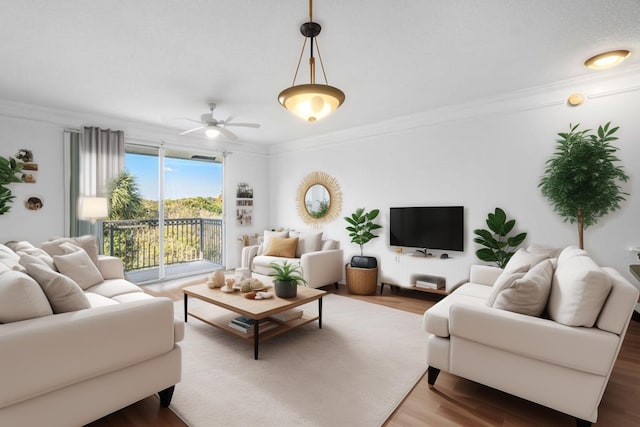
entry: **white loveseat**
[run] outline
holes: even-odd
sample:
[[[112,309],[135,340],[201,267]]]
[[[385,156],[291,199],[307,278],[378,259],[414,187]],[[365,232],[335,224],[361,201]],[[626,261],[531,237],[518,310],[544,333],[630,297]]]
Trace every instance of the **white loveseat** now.
[[[597,420],[598,408],[621,346],[638,297],[638,290],[612,268],[598,268],[584,251],[569,246],[555,260],[530,262],[535,265],[522,266],[523,257],[519,257],[521,266],[507,265],[504,270],[487,266],[472,266],[469,281],[425,312],[423,323],[428,336],[427,343],[428,383],[433,386],[440,370],[489,386],[574,416],[579,426],[587,426]],[[521,313],[534,307],[534,311],[544,311],[541,317]],[[537,289],[533,289],[527,281],[537,274]]]
[[[0,378],[3,385],[0,390],[0,426],[68,426],[85,424],[158,392],[162,406],[169,406],[174,387],[181,379],[181,349],[176,343],[183,339],[183,323],[174,318],[172,301],[166,298],[154,298],[124,279],[121,259],[93,254],[102,281],[87,286],[86,278],[91,275],[77,272],[92,266],[86,264],[88,253],[78,251],[79,246],[68,246],[74,253],[51,256],[26,242],[12,242],[16,252],[0,243]],[[71,283],[67,277],[54,270],[59,265],[64,269],[74,264],[77,270],[72,273],[83,284]],[[34,267],[37,263],[35,256],[54,268],[47,271],[44,266]],[[32,273],[41,283],[27,274]]]
[[[322,232],[269,231],[265,230],[262,244],[244,247],[242,253],[241,266],[249,269],[252,273],[267,276],[271,273],[271,262],[280,263],[286,261],[300,265],[303,278],[307,281],[307,286],[316,288],[332,284],[337,285],[342,278],[343,264],[343,252],[339,247],[339,241],[322,238]],[[287,254],[281,250],[274,250],[275,243],[281,243],[289,248],[293,247],[293,252]]]

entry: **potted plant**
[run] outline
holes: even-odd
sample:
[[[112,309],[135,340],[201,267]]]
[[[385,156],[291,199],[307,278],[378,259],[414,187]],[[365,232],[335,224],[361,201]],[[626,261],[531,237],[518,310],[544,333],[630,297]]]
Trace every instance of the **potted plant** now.
[[[526,231],[513,236],[508,236],[513,229],[516,223],[514,219],[508,220],[504,211],[500,208],[496,207],[493,213],[489,212],[486,223],[490,230],[482,229],[476,229],[473,233],[480,237],[473,238],[475,242],[485,247],[476,251],[476,255],[480,260],[488,262],[495,262],[498,267],[503,269],[515,252],[515,249],[523,242],[527,235]]]
[[[0,216],[8,212],[15,197],[8,187],[9,184],[21,182],[21,177],[17,175],[22,170],[23,164],[22,162],[16,161],[16,159],[11,157],[7,158],[0,156]]]
[[[618,148],[610,144],[618,138],[613,135],[619,127],[610,128],[610,122],[603,126],[599,126],[595,135],[589,130],[578,131],[579,125],[571,126],[569,133],[559,133],[555,153],[546,163],[546,168],[539,184],[542,194],[547,197],[553,206],[555,212],[571,223],[577,223],[579,247],[584,248],[583,228],[596,224],[599,218],[620,208],[620,202],[625,200],[625,195],[620,186],[620,182],[626,182],[629,178],[621,166],[616,164],[620,160],[614,155]]]
[[[270,265],[272,272],[268,275],[274,278],[273,280],[276,296],[282,298],[294,298],[297,294],[297,287],[299,283],[301,283],[306,286],[307,282],[301,275],[300,266],[297,264],[292,264],[286,260],[281,264],[273,262]]]
[[[346,228],[352,243],[357,243],[360,247],[360,255],[352,257],[351,262],[345,266],[346,272],[346,279],[348,290],[353,293],[363,295],[374,294],[376,289],[378,273],[377,262],[376,258],[363,255],[363,246],[371,240],[378,237],[375,232],[383,227],[373,221],[379,216],[379,209],[374,209],[368,212],[363,208],[359,208],[350,216],[344,217],[348,224]]]

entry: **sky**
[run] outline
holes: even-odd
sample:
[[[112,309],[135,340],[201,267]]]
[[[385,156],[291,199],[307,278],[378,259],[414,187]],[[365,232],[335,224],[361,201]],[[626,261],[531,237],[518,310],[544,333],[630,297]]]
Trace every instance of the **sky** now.
[[[165,158],[165,188],[164,199],[176,199],[188,197],[218,197],[222,191],[222,164],[187,159]],[[158,156],[125,153],[125,168],[136,177],[142,198],[150,200],[158,200]]]

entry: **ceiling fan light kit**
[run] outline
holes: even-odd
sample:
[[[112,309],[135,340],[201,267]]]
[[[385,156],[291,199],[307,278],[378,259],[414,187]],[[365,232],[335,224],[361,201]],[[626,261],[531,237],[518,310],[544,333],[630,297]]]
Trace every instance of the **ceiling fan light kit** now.
[[[593,69],[605,69],[613,67],[620,64],[623,61],[630,55],[630,50],[613,50],[596,55],[586,60],[584,64],[587,67]]]
[[[253,123],[232,123],[233,117],[229,116],[226,120],[218,120],[214,118],[213,113],[216,107],[216,103],[209,103],[210,112],[202,115],[199,121],[188,119],[187,120],[200,124],[199,126],[182,132],[178,135],[184,135],[201,130],[204,130],[205,135],[209,138],[215,138],[221,135],[225,138],[231,140],[237,140],[238,138],[234,133],[226,128],[230,126],[255,128],[259,128],[261,124]]]
[[[300,31],[305,39],[295,73],[292,86],[279,93],[278,100],[282,106],[294,114],[309,122],[315,122],[327,116],[341,106],[345,99],[344,93],[338,88],[328,85],[321,55],[318,48],[318,55],[325,82],[325,84],[315,84],[315,66],[314,47],[317,43],[315,39],[321,31],[321,26],[312,20],[312,0],[309,0],[309,22],[301,24]],[[309,60],[310,78],[310,84],[294,85],[308,38],[310,45],[310,56]]]

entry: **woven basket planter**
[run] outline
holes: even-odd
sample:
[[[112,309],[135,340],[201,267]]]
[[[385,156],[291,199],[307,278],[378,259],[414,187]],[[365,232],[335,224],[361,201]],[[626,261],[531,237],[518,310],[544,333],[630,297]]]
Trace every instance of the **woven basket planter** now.
[[[353,267],[349,264],[346,264],[345,268],[346,272],[346,282],[348,290],[351,293],[359,295],[372,295],[376,293],[378,282],[378,267],[369,269]]]

